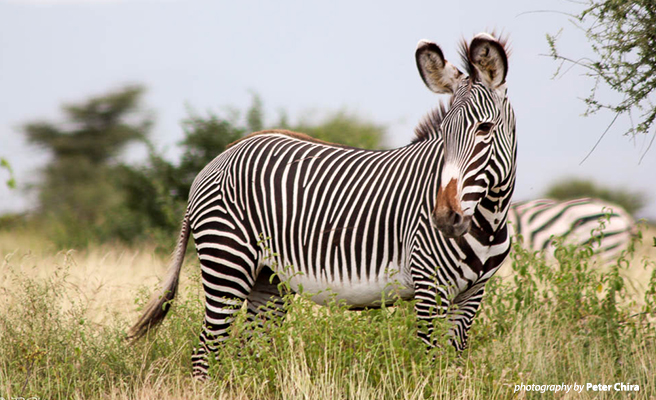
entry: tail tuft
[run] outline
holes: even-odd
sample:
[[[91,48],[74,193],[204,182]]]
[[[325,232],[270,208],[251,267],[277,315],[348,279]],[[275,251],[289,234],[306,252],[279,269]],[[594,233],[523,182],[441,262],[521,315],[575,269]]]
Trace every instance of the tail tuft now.
[[[179,281],[179,277],[183,262],[190,233],[188,213],[184,218],[180,234],[176,248],[171,260],[167,279],[162,289],[162,291],[157,297],[153,297],[146,307],[145,311],[137,322],[130,330],[128,334],[128,340],[135,341],[146,335],[151,328],[156,328],[163,320],[166,316],[171,306],[171,302],[175,297]]]

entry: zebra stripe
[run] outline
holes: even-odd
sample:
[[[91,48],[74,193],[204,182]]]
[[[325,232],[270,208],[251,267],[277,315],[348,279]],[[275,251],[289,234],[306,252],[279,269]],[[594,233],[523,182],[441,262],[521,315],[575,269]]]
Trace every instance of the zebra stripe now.
[[[459,351],[466,346],[470,327],[483,295],[485,283],[495,273],[511,248],[506,218],[515,181],[516,138],[514,113],[506,96],[505,71],[494,66],[508,66],[503,43],[484,33],[462,47],[469,77],[445,61],[437,44],[421,41],[417,49],[416,59],[423,80],[431,90],[452,95],[449,109],[441,105],[416,128],[417,139],[402,148],[383,151],[362,150],[318,141],[298,133],[276,130],[254,133],[233,144],[200,172],[192,185],[183,230],[190,228],[199,257],[206,303],[205,317],[199,345],[192,358],[193,374],[201,379],[207,377],[207,358],[225,338],[239,308],[246,300],[249,321],[262,324],[268,318],[263,309],[283,317],[285,312],[278,284],[285,280],[293,292],[306,291],[320,305],[335,297],[354,310],[379,306],[398,297],[416,300],[416,317],[429,323],[417,333],[428,347],[433,346],[431,320],[445,317],[451,322],[450,341]],[[137,338],[162,319],[167,310],[157,298],[131,333]],[[172,273],[180,273],[175,264]]]
[[[637,232],[637,227],[635,221],[628,212],[618,205],[599,199],[582,198],[566,201],[559,201],[548,199],[540,199],[526,202],[514,203],[508,216],[509,221],[517,234],[523,237],[522,245],[528,250],[545,252],[548,257],[553,258],[554,249],[553,238],[564,238],[566,244],[581,246],[591,245],[596,255],[603,264],[611,263],[622,251],[626,250],[632,238]]]

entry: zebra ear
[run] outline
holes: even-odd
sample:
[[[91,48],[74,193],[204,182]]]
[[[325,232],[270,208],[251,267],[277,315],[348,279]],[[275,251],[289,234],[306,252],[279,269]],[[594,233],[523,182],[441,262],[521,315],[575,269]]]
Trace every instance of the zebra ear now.
[[[480,81],[491,89],[497,89],[505,83],[508,67],[508,63],[507,54],[504,45],[487,33],[480,33],[472,39],[467,52],[467,56],[469,63],[474,67],[473,79]]]
[[[418,44],[415,56],[418,69],[421,76],[427,87],[434,92],[439,93],[454,93],[458,85],[459,80],[462,74],[456,67],[444,59],[442,51],[435,43],[425,40],[421,40]]]

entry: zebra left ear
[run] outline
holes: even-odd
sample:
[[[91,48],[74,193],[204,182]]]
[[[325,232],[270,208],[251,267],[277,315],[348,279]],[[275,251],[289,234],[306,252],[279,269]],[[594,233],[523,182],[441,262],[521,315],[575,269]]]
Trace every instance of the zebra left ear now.
[[[495,90],[505,83],[508,67],[508,63],[507,54],[503,44],[487,33],[480,33],[472,39],[467,52],[467,57],[474,70],[473,78],[483,83],[491,89]]]

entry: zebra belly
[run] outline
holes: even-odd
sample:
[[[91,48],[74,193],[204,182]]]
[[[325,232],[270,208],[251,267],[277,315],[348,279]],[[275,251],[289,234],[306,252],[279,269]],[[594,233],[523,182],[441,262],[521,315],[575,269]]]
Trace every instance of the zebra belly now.
[[[380,276],[361,279],[355,278],[343,281],[321,277],[316,277],[300,274],[293,275],[290,279],[284,272],[277,271],[283,281],[288,281],[292,289],[296,292],[302,292],[310,295],[312,300],[318,304],[324,305],[333,300],[344,303],[352,308],[375,307],[380,307],[384,301],[387,305],[399,298],[406,300],[414,298],[414,291],[412,282],[409,276],[403,276],[397,268],[387,268],[391,272]]]

